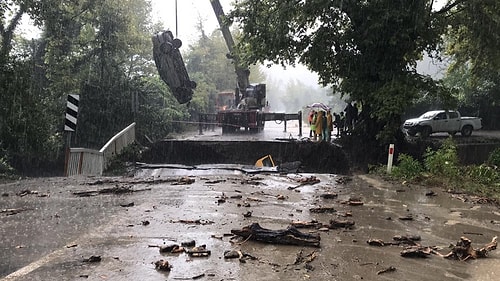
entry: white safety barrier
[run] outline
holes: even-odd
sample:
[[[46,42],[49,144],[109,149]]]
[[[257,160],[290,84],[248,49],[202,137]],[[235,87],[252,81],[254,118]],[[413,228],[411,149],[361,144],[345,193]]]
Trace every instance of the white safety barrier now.
[[[103,171],[108,167],[110,160],[117,155],[126,147],[135,141],[135,122],[134,122],[110,139],[99,151],[85,148],[71,148],[66,166],[66,176],[81,175],[102,175]]]

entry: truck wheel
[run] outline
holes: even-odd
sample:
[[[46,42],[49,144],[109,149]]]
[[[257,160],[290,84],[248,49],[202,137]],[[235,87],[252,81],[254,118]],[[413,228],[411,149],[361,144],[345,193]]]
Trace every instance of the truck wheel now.
[[[432,132],[432,128],[428,126],[426,126],[422,128],[420,133],[421,135],[421,137],[425,138],[429,137]]]
[[[462,136],[467,137],[471,136],[473,130],[472,126],[468,125],[467,125],[463,127],[462,126],[461,134]]]

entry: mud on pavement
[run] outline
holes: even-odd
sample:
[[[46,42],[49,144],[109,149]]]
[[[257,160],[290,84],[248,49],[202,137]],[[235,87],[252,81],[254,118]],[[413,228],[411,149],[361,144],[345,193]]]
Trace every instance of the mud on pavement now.
[[[400,256],[406,244],[393,243],[395,236],[419,236],[418,244],[431,247],[437,252],[444,254],[463,236],[470,238],[475,249],[488,243],[500,231],[500,211],[496,206],[459,194],[450,194],[440,190],[383,182],[369,175],[345,176],[329,174],[283,174],[271,173],[249,174],[239,169],[207,169],[195,170],[158,168],[139,170],[134,177],[64,179],[60,178],[24,180],[1,185],[0,209],[2,246],[0,268],[2,280],[496,280],[500,274],[500,257],[498,251],[491,251],[486,258],[463,261],[446,259],[432,253],[424,258],[409,258]],[[271,230],[283,230],[294,224],[301,233],[320,235],[319,247],[260,242],[234,235],[231,230],[239,230],[254,223]],[[371,246],[369,240],[378,240],[392,243],[384,246]],[[206,254],[192,254],[195,246],[203,246]],[[174,244],[185,249],[174,253],[168,248]],[[18,210],[9,213],[2,210]]]

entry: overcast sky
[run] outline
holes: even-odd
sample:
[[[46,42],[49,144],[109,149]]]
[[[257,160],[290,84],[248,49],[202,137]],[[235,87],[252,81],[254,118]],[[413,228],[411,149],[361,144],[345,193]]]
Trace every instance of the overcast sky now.
[[[200,18],[204,24],[205,32],[210,33],[219,27],[218,23],[209,0],[177,0],[177,27],[176,24],[176,0],[152,0],[153,16],[153,20],[162,22],[165,28],[170,30],[175,34],[178,30],[178,36],[184,43],[191,44],[200,36],[196,30],[196,24]],[[264,67],[265,72],[272,74],[273,79],[280,79],[286,82],[287,80],[294,79],[301,81],[309,85],[317,85],[317,75],[308,71],[305,67],[299,66],[296,68],[289,68],[285,70],[280,66],[276,66],[269,69]],[[31,27],[27,19],[24,19],[24,23],[18,31],[28,37],[31,35],[37,37],[37,31]],[[429,71],[433,71],[434,67],[432,62],[426,61],[419,66],[419,70]],[[230,12],[232,0],[219,0],[225,13]],[[441,7],[447,0],[436,0],[436,8]]]
[[[163,23],[166,28],[171,30],[174,34],[178,31],[178,37],[184,42],[188,44],[192,43],[200,36],[195,26],[200,18],[204,24],[204,29],[208,34],[219,27],[218,23],[209,0],[177,0],[177,30],[176,27],[176,0],[152,0],[153,8],[153,18]],[[286,82],[291,79],[298,80],[308,85],[317,85],[317,75],[309,71],[303,66],[300,65],[295,68],[288,67],[285,71],[281,66],[276,66],[262,69],[269,74],[274,78]],[[419,72],[432,73],[438,69],[434,62],[427,59],[417,65]],[[233,0],[219,0],[225,13],[231,10]],[[435,10],[443,6],[446,0],[435,0]]]

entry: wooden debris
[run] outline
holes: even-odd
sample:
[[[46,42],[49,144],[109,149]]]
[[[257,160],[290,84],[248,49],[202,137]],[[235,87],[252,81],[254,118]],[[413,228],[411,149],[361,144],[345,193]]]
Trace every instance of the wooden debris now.
[[[384,269],[377,272],[377,276],[378,275],[385,273],[392,272],[396,271],[396,268],[392,266],[389,267]]]
[[[312,208],[308,210],[312,213],[334,213],[336,212],[335,208],[331,207],[319,207],[317,208]]]
[[[176,244],[172,244],[168,245],[163,245],[159,247],[159,252],[162,253],[181,253],[185,251],[186,250],[182,247]]]
[[[125,203],[119,205],[122,207],[133,207],[135,205],[134,202],[129,202],[131,203]]]
[[[410,221],[414,220],[413,219],[413,216],[410,214],[407,215],[402,217],[399,217],[399,220]]]
[[[311,177],[303,177],[294,179],[295,181],[299,183],[299,185],[288,187],[289,190],[293,190],[302,186],[307,185],[313,185],[319,183],[320,181],[317,177],[313,176],[309,176]]]
[[[348,200],[340,202],[342,203],[340,204],[346,204],[352,206],[360,206],[364,205],[364,204],[360,198],[349,198]]]
[[[20,213],[24,211],[30,210],[32,209],[22,208],[12,208],[10,209],[2,209],[1,208],[0,213],[7,215],[5,216],[8,216],[14,215]]]
[[[207,257],[211,255],[211,251],[206,249],[206,245],[199,245],[201,246],[194,247],[185,251],[191,257]]]
[[[37,194],[39,193],[38,191],[34,191],[26,189],[27,190],[24,190],[16,194],[20,197],[23,197],[27,195]]]
[[[341,184],[345,184],[353,180],[352,179],[351,177],[339,177],[341,178],[337,178],[336,181],[335,179],[336,183]]]
[[[186,181],[186,178],[190,181],[189,177],[174,177],[170,178],[163,178],[141,179],[132,180],[124,179],[101,179],[91,182],[86,183],[86,185],[97,185],[114,184],[117,186],[120,184],[128,185],[149,184],[153,184],[174,183],[179,182]]]
[[[220,180],[208,180],[204,183],[209,184],[214,184],[226,182],[226,180],[222,179],[218,179]]]
[[[391,244],[386,244],[383,240],[379,239],[370,239],[366,242],[370,245],[373,246],[386,246]]]
[[[290,224],[294,227],[297,228],[318,228],[323,227],[323,224],[315,220],[312,220],[308,222],[306,221],[294,221]]]
[[[417,235],[397,235],[393,237],[393,240],[397,241],[397,245],[405,244],[410,245],[420,245],[415,241],[420,241],[421,239],[421,237]]]
[[[324,193],[326,194],[321,194],[320,197],[324,199],[333,199],[338,197],[338,194],[336,193]]]
[[[406,248],[400,253],[402,257],[419,258],[425,258],[429,257],[431,253],[435,253],[434,252],[430,247],[416,246],[411,246]]]
[[[189,240],[181,242],[181,246],[184,247],[195,247],[196,245],[196,241],[194,240]]]
[[[205,225],[212,224],[215,222],[208,220],[202,219],[190,220],[181,219],[181,220],[172,221],[174,220],[169,221],[172,223],[177,223],[192,224]]]
[[[320,247],[320,238],[319,234],[309,234],[303,233],[296,229],[295,227],[291,226],[285,229],[279,230],[273,230],[262,228],[257,222],[252,224],[241,229],[234,229],[230,232],[241,237],[248,239],[268,243],[281,244],[292,245],[305,246],[309,246]]]
[[[91,262],[89,263],[100,262],[102,260],[101,257],[102,256],[95,256],[93,255],[88,258],[83,260],[83,262]]]
[[[478,249],[474,249],[472,246],[472,241],[465,237],[461,237],[460,239],[452,249],[450,253],[443,255],[444,258],[457,259],[463,261],[467,260],[470,258],[476,259],[477,258],[485,258],[489,252],[497,248],[497,236],[495,236],[490,243],[486,244],[482,248]]]
[[[299,250],[301,251],[297,254],[296,259],[294,263],[294,265],[298,265],[304,263],[309,263],[313,261],[318,255],[319,254],[315,251],[312,251],[312,252],[306,255],[303,254],[303,250]]]
[[[245,253],[239,250],[228,250],[224,252],[224,259],[234,259],[238,258],[240,262],[245,263],[247,259],[248,260],[257,260],[257,258],[247,253]]]
[[[144,191],[148,191],[152,189],[150,188],[142,189],[138,189],[134,190],[131,185],[125,185],[121,186],[117,185],[114,187],[110,188],[106,188],[98,190],[78,191],[73,192],[72,194],[77,196],[84,197],[95,196],[101,194],[126,194],[130,193]]]
[[[330,223],[328,227],[331,229],[344,228],[350,228],[354,226],[355,222],[350,220],[341,220],[333,219],[329,221],[331,222]]]
[[[180,178],[176,181],[172,182],[171,185],[184,185],[191,184],[195,182],[195,180],[194,178],[186,177],[182,177]]]
[[[171,271],[172,266],[170,265],[168,261],[162,259],[160,260],[159,260],[154,263],[155,265],[155,269],[159,270],[160,271]]]
[[[367,243],[372,246],[399,246],[403,245],[420,246],[416,241],[420,241],[421,240],[420,236],[416,235],[397,235],[393,237],[393,240],[397,242],[384,242],[383,240],[379,239],[368,239]]]

